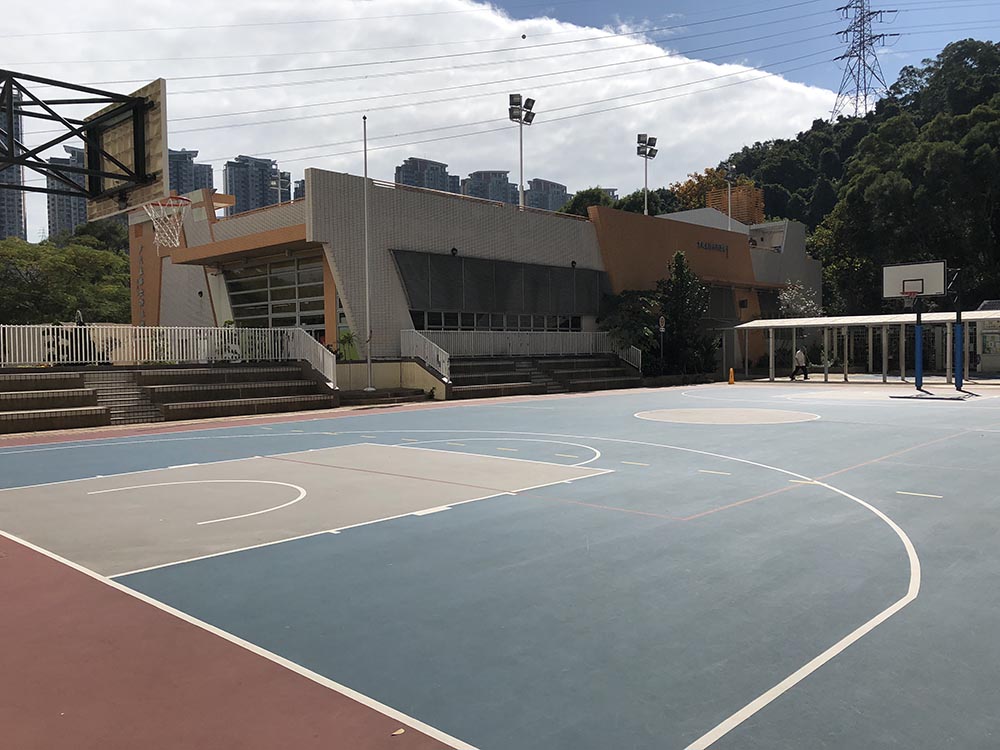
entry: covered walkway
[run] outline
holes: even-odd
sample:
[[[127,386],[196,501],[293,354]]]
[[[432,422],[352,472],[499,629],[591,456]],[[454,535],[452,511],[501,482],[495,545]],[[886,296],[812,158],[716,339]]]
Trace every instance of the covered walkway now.
[[[822,365],[824,382],[829,382],[831,371],[842,373],[843,382],[848,382],[851,375],[878,373],[876,357],[880,357],[881,382],[889,382],[890,375],[905,381],[908,367],[907,351],[914,351],[916,313],[756,320],[731,328],[731,336],[723,339],[725,366],[743,370],[748,379],[754,362],[766,359],[768,380],[775,381],[776,367],[781,377],[792,371],[792,355],[802,345],[812,366]],[[1000,310],[979,310],[961,313],[961,330],[964,373],[1000,373]],[[952,382],[956,321],[956,312],[934,312],[921,314],[925,370],[942,372],[947,383]],[[751,350],[766,351],[765,357],[753,358]],[[871,378],[860,378],[871,383]]]

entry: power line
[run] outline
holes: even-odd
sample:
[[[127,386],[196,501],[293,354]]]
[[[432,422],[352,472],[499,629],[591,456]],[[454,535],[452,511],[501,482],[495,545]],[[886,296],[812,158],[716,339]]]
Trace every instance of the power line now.
[[[266,27],[292,25],[307,25],[416,17],[451,15],[496,11],[495,7],[488,6],[458,10],[392,14],[392,15],[293,20],[285,21],[275,20],[271,21],[196,25],[190,26],[96,29],[9,34],[0,36],[7,39],[118,33],[143,33],[169,31],[196,31],[220,29]],[[593,2],[598,0],[563,0],[556,2],[532,3],[506,7],[507,10],[523,8],[559,6]]]
[[[242,71],[230,73],[202,74],[190,76],[175,76],[167,79],[173,81],[199,80],[308,72],[386,65],[393,65],[495,54],[505,52],[521,52],[564,45],[606,41],[610,39],[639,36],[646,36],[657,33],[687,28],[691,26],[739,19],[817,2],[822,0],[804,0],[799,2],[700,22],[658,27],[636,31],[608,33],[596,36],[531,45],[482,50],[386,60],[365,61],[317,66],[308,66],[259,71]],[[86,82],[81,85],[106,86],[144,82],[145,78]],[[784,19],[783,22],[826,15],[825,10]],[[492,65],[521,62],[545,58],[518,60],[490,61]],[[742,29],[774,25],[773,21],[752,25],[742,25]],[[717,30],[696,35],[684,35],[689,38],[693,37],[719,34]],[[583,54],[582,51],[570,54]]]
[[[241,111],[190,116],[170,119],[171,123],[297,110],[327,106],[337,106],[407,96],[418,96],[545,78],[611,67],[615,68],[647,61],[675,58],[695,52],[723,48],[729,49],[730,53],[724,56],[700,58],[672,64],[648,67],[637,71],[630,71],[628,75],[665,70],[708,62],[716,63],[737,54],[743,55],[802,44],[808,42],[828,38],[827,35],[815,35],[784,44],[766,46],[748,50],[732,51],[732,45],[724,44],[683,52],[671,53],[633,60],[602,64],[567,70],[472,83],[415,91],[359,97],[307,104],[282,106]],[[536,88],[571,85],[620,76],[620,71],[600,76],[589,76],[584,79],[533,85]],[[395,107],[411,106],[450,101],[446,99],[393,105]],[[757,41],[787,34],[783,32],[751,39],[746,41]],[[251,125],[256,123],[232,123],[228,127]],[[484,94],[471,94],[472,97],[487,95],[492,96],[495,92]],[[174,132],[196,132],[189,129]],[[375,107],[371,111],[390,107]]]

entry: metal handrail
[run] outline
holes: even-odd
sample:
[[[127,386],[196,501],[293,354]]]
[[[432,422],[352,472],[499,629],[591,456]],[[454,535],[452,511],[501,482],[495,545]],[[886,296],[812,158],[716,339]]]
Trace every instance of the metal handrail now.
[[[421,361],[438,372],[446,384],[450,382],[450,353],[415,329],[401,330],[401,353],[404,358],[414,358]]]

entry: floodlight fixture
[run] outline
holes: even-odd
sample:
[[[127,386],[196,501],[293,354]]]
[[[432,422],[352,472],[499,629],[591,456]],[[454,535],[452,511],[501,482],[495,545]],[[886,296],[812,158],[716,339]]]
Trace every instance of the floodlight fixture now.
[[[536,102],[533,98],[527,98],[519,94],[509,94],[509,119],[519,125],[520,180],[519,185],[519,206],[523,209],[525,205],[524,194],[523,140],[524,125],[531,125],[536,113],[532,110]]]
[[[644,165],[644,214],[649,216],[648,203],[648,164],[650,160],[656,157],[659,149],[655,148],[658,139],[645,133],[639,133],[637,136],[637,147],[636,152],[639,157],[643,159]]]

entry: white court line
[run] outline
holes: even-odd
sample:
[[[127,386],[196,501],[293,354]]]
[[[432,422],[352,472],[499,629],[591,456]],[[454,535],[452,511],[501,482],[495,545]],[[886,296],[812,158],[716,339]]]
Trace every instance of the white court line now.
[[[936,499],[943,499],[943,496],[940,495],[921,493],[902,491],[896,491],[896,494],[910,496],[929,498]]]
[[[876,507],[838,488],[786,469],[742,458],[681,446],[618,438],[528,432],[424,429],[405,432],[441,433],[508,434],[539,436],[549,438],[567,438],[575,440],[594,440],[667,449],[731,461],[766,469],[818,485],[855,502],[868,510],[890,527],[902,542],[909,563],[910,577],[906,595],[836,643],[689,745],[685,750],[706,750],[715,742],[789,690],[860,639],[893,616],[917,598],[921,582],[920,562],[912,542],[903,530],[890,518]],[[397,434],[403,430],[387,430],[382,433]]]
[[[620,463],[634,466],[649,467],[651,464],[638,462],[629,461],[623,461]]]
[[[207,479],[156,483],[93,491],[86,494],[95,495],[165,486],[213,483],[225,484],[240,483],[277,485],[288,487],[297,490],[299,494],[294,500],[269,508],[253,512],[205,521],[200,521],[195,525],[207,525],[227,521],[236,520],[268,513],[290,506],[297,503],[306,497],[307,491],[298,485],[277,481],[240,479]]]
[[[499,451],[512,452],[518,452],[518,449],[509,448],[505,447],[498,447],[495,449]]]
[[[583,466],[591,463],[601,458],[601,451],[591,446],[582,444],[563,441],[527,438],[505,438],[510,442],[530,442],[547,443],[582,448],[593,452],[594,456],[587,460],[572,465],[574,466]],[[555,466],[564,467],[566,464],[532,459],[517,459],[465,452],[450,451],[450,452],[477,457],[486,457],[507,460],[525,461]],[[423,445],[443,443],[448,444],[454,444],[446,440],[428,440],[416,441]],[[462,438],[467,442],[483,441],[488,442],[495,442],[498,438]],[[407,432],[448,432],[445,430],[423,430],[417,431],[411,430]],[[416,448],[416,445],[398,445],[394,447]],[[534,433],[518,433],[512,432],[507,434],[536,434]],[[468,432],[490,432],[488,431],[464,431]],[[435,450],[437,449],[425,448],[425,450]]]
[[[250,642],[108,578],[69,560],[0,529],[0,536],[28,548],[144,603],[208,632],[269,661],[353,700],[358,703],[447,745],[455,750],[477,750],[474,746],[434,728],[393,708]]]
[[[811,480],[801,480],[793,479],[788,481],[792,483],[812,485],[813,484],[818,484],[818,482]]]
[[[720,475],[731,476],[731,472],[727,472],[708,470],[704,470],[698,469],[699,473],[709,474],[716,475]]]
[[[172,465],[165,468],[170,469],[174,469],[187,468],[194,467],[200,465],[197,463],[189,463],[187,464]]]
[[[446,442],[447,446],[448,445],[456,446],[463,447],[466,445],[464,443],[454,442]]]
[[[416,511],[407,512],[357,523],[332,529],[326,529],[241,547],[159,564],[115,574],[109,577],[114,579],[174,566],[262,548],[327,534],[338,533],[342,531],[412,516]],[[531,491],[563,483],[558,480],[510,491],[500,490],[491,494],[450,503],[449,507],[453,508],[458,506],[506,495],[515,496],[519,493]],[[612,469],[590,469],[594,474],[580,478],[584,479],[609,473],[614,473]],[[391,446],[411,448],[417,450],[435,450],[418,448],[411,446]],[[564,467],[563,463],[550,465]],[[470,454],[480,458],[479,454]]]
[[[440,507],[430,508],[425,510],[413,512],[411,515],[416,516],[424,516],[441,512],[451,510],[451,506],[438,506]]]
[[[558,453],[554,454],[559,457],[561,457],[575,459],[579,458],[579,456],[570,454]]]

